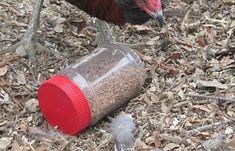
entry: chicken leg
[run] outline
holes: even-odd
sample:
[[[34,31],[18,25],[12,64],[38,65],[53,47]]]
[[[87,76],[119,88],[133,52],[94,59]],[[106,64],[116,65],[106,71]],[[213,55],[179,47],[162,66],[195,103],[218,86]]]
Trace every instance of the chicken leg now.
[[[112,34],[112,30],[111,32],[109,25],[105,22],[100,20],[101,19],[96,19],[95,21],[95,25],[98,30],[98,34],[97,35],[94,43],[99,47],[101,47],[106,44],[112,43],[121,45],[132,48],[132,49],[136,49],[138,48],[140,44],[139,43],[133,44],[126,43],[122,42],[118,42],[114,41]]]
[[[98,47],[102,47],[103,43],[104,44],[112,43],[113,42],[113,38],[111,33],[112,33],[107,23],[103,21],[99,20],[101,19],[96,19],[95,21],[95,25],[98,30],[98,33],[95,40],[95,45],[96,43]]]
[[[7,48],[0,49],[0,55],[8,52],[15,51],[21,51],[26,52],[29,58],[32,62],[35,62],[36,60],[35,55],[35,51],[38,50],[46,50],[43,46],[38,43],[37,36],[37,31],[39,24],[40,13],[41,11],[42,5],[44,0],[35,0],[35,5],[32,17],[28,26],[28,28],[22,40],[19,42]]]

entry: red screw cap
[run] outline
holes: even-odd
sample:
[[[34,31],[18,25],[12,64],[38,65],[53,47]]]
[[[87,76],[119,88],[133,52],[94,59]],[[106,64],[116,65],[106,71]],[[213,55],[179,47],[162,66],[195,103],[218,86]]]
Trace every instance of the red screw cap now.
[[[42,112],[44,116],[47,120],[49,124],[63,132],[70,135],[75,135],[87,128],[91,120],[91,114],[89,105],[87,100],[85,96],[78,86],[71,81],[67,76],[57,75],[44,82],[40,87],[38,93],[39,104]]]

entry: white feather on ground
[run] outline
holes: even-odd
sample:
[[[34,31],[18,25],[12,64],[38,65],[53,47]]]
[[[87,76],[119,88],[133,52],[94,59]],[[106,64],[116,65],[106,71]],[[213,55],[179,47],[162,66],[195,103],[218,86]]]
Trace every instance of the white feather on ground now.
[[[130,148],[134,145],[134,133],[133,133],[135,128],[135,124],[131,115],[132,114],[127,114],[123,112],[124,113],[122,113],[113,119],[110,126],[111,132],[114,137],[115,143],[113,149],[115,151],[124,151]]]

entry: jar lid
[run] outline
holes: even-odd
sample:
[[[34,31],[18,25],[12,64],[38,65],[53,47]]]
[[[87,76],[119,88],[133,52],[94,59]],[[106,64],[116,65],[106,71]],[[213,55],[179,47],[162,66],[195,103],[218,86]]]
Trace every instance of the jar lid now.
[[[38,98],[40,107],[43,114],[49,123],[49,124],[58,129],[66,134],[73,135],[77,134],[86,128],[87,128],[91,120],[91,116],[90,109],[88,102],[85,96],[78,86],[66,76],[56,75],[43,83],[40,87],[38,93]]]

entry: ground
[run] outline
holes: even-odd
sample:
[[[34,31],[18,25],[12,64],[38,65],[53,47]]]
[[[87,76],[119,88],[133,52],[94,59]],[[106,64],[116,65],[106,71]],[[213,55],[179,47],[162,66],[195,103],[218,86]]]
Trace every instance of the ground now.
[[[127,25],[123,27],[111,26],[116,41],[139,44],[136,48],[149,69],[149,77],[141,94],[125,106],[76,137],[66,136],[50,128],[40,112],[37,102],[37,91],[40,83],[74,61],[91,53],[96,48],[94,44],[96,29],[92,24],[93,19],[83,12],[63,1],[57,0],[45,0],[41,15],[41,21],[38,36],[39,42],[48,49],[56,51],[56,55],[45,52],[37,52],[37,65],[36,69],[31,68],[27,57],[19,57],[22,53],[6,53],[0,57],[0,150],[10,150],[14,151],[25,150],[34,150],[38,151],[51,150],[91,150],[103,151],[111,150],[113,143],[112,135],[109,133],[110,119],[122,111],[132,114],[137,128],[135,135],[135,150],[169,151],[174,150],[235,150],[234,123],[235,111],[234,107],[235,79],[234,75],[235,63],[235,4],[234,0],[174,0],[166,2],[166,9],[180,9],[187,13],[181,14],[168,14],[164,27],[160,28],[156,22],[152,21],[140,26]],[[22,38],[26,30],[28,22],[33,10],[33,0],[0,0],[0,48],[12,45]]]

